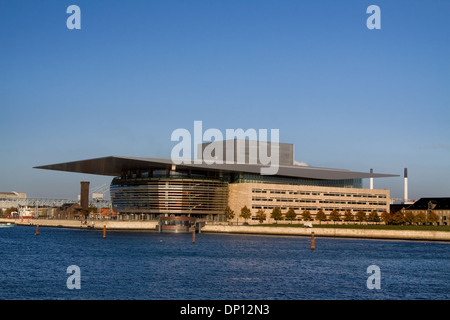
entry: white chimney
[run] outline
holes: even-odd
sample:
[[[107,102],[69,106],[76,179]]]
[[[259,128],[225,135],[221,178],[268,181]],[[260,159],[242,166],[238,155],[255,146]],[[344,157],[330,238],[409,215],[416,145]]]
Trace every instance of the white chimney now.
[[[408,201],[408,183],[407,172],[407,168],[404,168],[404,203],[406,204]]]
[[[371,167],[370,172],[370,187],[368,188],[373,189],[373,170]]]

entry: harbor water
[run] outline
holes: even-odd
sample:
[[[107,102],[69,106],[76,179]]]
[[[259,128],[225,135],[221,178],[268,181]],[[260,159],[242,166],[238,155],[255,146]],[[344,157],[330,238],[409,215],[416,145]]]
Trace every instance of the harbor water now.
[[[137,232],[107,231],[104,239],[101,230],[85,230],[41,227],[37,236],[34,227],[27,226],[0,229],[0,299],[7,300],[101,299],[140,300],[195,300],[240,299],[299,300],[338,299],[351,300],[450,299],[450,243],[415,241],[389,241],[325,238],[315,237],[315,250],[311,250],[311,238],[305,237],[262,236],[253,235],[197,234],[193,244],[191,234],[162,234],[154,232]],[[75,274],[80,288],[71,288],[68,284]],[[375,275],[379,288],[370,287]],[[78,266],[79,274],[73,273],[69,266]],[[372,273],[370,266],[377,266],[378,274]]]

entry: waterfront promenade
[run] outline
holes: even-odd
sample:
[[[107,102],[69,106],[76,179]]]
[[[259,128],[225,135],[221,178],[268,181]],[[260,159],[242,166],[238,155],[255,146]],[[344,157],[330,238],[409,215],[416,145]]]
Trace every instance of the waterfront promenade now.
[[[287,236],[310,236],[314,231],[314,235],[320,237],[339,237],[350,238],[385,239],[408,240],[443,241],[450,241],[450,232],[442,231],[398,230],[361,229],[351,228],[323,228],[317,227],[309,228],[293,227],[239,226],[207,225],[202,228],[202,232],[230,233],[241,234],[259,234]]]
[[[412,230],[393,230],[371,229],[343,228],[330,228],[312,227],[314,228],[263,226],[245,226],[241,225],[237,226],[215,224],[208,224],[202,227],[201,232],[204,233],[247,234],[264,235],[289,236],[310,236],[314,231],[314,235],[318,237],[336,237],[370,239],[416,240],[431,241],[450,241],[450,232],[446,231]],[[104,220],[91,220],[84,224],[77,220],[30,219],[0,219],[0,222],[7,222],[14,223],[18,226],[25,225],[48,227],[70,228],[89,229],[87,228],[102,230],[105,225],[107,230],[151,231],[156,232],[158,223],[157,221],[126,221]]]
[[[155,231],[159,221],[126,221],[104,220],[88,220],[86,224],[80,220],[38,219],[4,219],[0,218],[0,223],[13,223],[19,226],[34,226],[38,225],[44,227],[74,228],[85,229],[103,229],[105,225],[108,230],[134,230]]]

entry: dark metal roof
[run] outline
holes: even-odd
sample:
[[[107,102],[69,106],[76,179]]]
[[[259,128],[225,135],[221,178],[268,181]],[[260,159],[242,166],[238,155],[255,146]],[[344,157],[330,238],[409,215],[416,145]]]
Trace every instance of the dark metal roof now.
[[[129,170],[145,170],[153,168],[171,168],[173,164],[171,159],[128,157],[111,156],[107,157],[48,165],[38,166],[33,168],[72,172],[112,176],[120,176],[122,172]],[[281,166],[280,164],[277,176],[330,180],[352,179],[369,178],[394,177],[399,175],[356,172],[347,170],[312,167],[308,166]],[[192,169],[203,171],[242,172],[247,173],[260,174],[260,169],[267,166],[259,164],[208,164],[206,163],[196,164],[193,160],[189,163],[176,165],[177,168]]]
[[[434,210],[450,210],[450,197],[443,197],[435,198],[437,197],[433,198],[421,198],[407,208],[407,210],[428,210],[429,208],[429,204],[431,201],[432,207],[430,207]]]
[[[390,212],[392,213],[397,212],[403,209],[407,209],[407,208],[412,205],[410,204],[390,204]]]

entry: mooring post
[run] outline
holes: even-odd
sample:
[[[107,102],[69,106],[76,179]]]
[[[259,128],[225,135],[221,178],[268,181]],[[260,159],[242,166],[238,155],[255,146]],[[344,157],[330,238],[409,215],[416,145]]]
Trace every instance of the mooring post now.
[[[107,238],[106,237],[106,225],[104,225],[103,230],[103,239]]]
[[[195,244],[195,227],[192,233],[192,243]]]
[[[39,235],[39,226],[37,223],[36,228],[36,230],[35,235]]]
[[[311,232],[311,250],[315,250],[315,243],[314,232]]]

